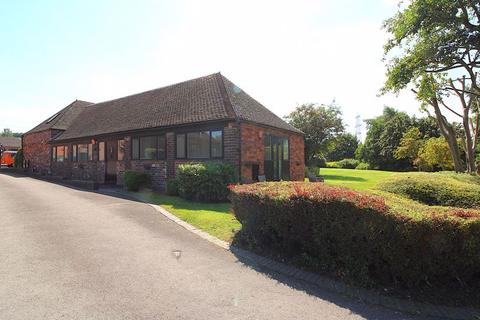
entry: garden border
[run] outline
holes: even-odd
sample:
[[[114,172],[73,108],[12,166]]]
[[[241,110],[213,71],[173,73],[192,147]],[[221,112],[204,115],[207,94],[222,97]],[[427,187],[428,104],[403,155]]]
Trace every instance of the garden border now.
[[[414,315],[419,315],[447,319],[469,320],[474,319],[480,319],[480,310],[472,308],[465,308],[442,306],[425,303],[416,302],[409,300],[386,296],[372,290],[349,286],[341,282],[322,275],[302,270],[292,266],[284,264],[231,245],[227,242],[223,241],[193,226],[177,217],[162,207],[151,203],[140,196],[132,193],[121,190],[115,190],[111,192],[100,190],[96,192],[114,196],[115,194],[142,202],[150,206],[167,218],[200,237],[221,248],[230,251],[236,255],[248,260],[253,264],[260,267],[266,268],[274,272],[294,278],[316,286],[322,289],[349,297],[368,304],[377,305],[393,310]]]

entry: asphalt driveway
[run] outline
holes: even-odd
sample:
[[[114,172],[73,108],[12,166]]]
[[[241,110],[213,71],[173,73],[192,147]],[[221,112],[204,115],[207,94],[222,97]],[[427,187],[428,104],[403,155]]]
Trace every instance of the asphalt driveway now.
[[[291,279],[271,278],[242,263],[231,253],[215,246],[180,227],[162,216],[149,206],[141,203],[74,189],[30,178],[0,173],[0,319],[263,319],[413,319],[413,317],[379,307],[368,305],[317,289]]]

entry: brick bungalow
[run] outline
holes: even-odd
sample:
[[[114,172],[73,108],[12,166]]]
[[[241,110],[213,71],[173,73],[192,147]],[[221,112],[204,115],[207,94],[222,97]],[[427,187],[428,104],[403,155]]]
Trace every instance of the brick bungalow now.
[[[187,162],[210,161],[222,161],[230,163],[237,169],[241,182],[246,183],[258,180],[258,176],[265,175],[267,180],[304,180],[304,137],[302,133],[278,117],[222,75],[218,73],[157,89],[95,104],[77,100],[23,135],[24,156],[29,172],[57,176],[68,179],[92,180],[101,183],[123,184],[123,175],[126,170],[142,171],[151,175],[154,187],[163,190],[167,179],[172,179],[179,164]]]
[[[18,151],[21,147],[21,138],[16,137],[12,137],[0,136],[0,149],[3,151]]]

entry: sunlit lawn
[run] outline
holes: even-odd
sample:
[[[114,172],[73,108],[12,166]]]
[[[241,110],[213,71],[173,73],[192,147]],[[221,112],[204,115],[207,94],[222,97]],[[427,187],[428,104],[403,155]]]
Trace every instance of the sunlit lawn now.
[[[394,172],[371,170],[341,169],[330,168],[320,168],[320,175],[324,177],[327,184],[341,186],[359,190],[371,189],[375,187],[377,183],[386,178],[396,173]]]
[[[149,193],[145,195],[152,203],[160,205],[171,213],[190,224],[224,241],[231,241],[234,235],[242,226],[231,212],[230,207],[230,203],[203,203],[187,201],[179,197],[153,193]]]

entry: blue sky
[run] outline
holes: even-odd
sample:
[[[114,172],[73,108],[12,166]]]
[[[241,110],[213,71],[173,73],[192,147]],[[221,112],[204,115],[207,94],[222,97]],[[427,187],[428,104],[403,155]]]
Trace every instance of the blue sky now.
[[[329,103],[334,99],[342,108],[346,122],[352,132],[357,114],[366,119],[380,113],[384,105],[390,105],[411,113],[418,113],[418,103],[408,91],[396,96],[377,97],[386,70],[381,59],[386,35],[381,29],[382,22],[396,11],[396,0],[357,0],[237,1],[120,1],[0,1],[0,128],[8,127],[15,131],[26,131],[76,99],[98,102],[154,88],[220,71],[236,84],[280,116],[286,115],[298,104],[306,102]]]

